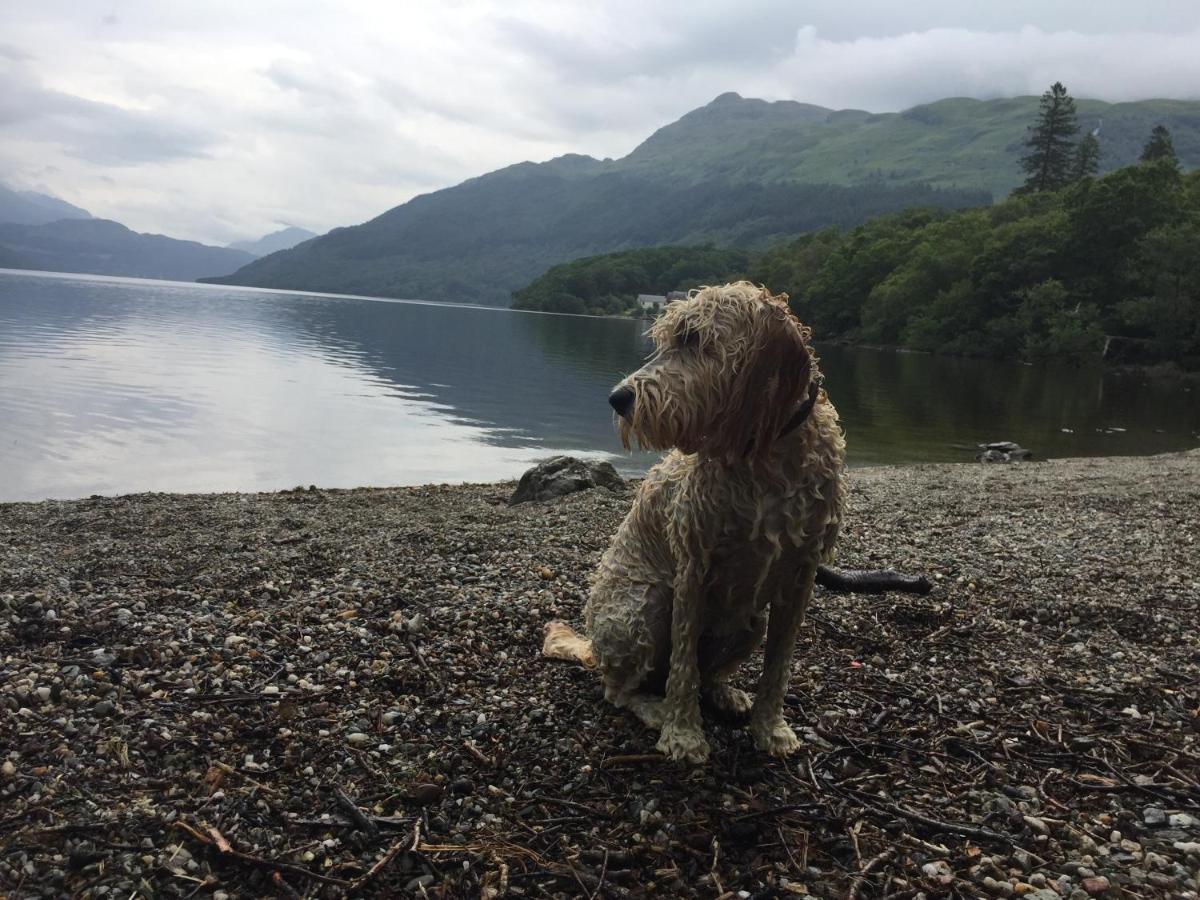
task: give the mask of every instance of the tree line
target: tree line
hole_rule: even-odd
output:
[[[1094,132],[1075,142],[1074,104],[1065,88],[1057,83],[1043,96],[1038,121],[1031,127],[1022,166],[1028,180],[1007,199],[992,206],[955,211],[915,209],[879,217],[853,228],[817,230],[762,252],[733,251],[707,247],[663,247],[606,255],[557,266],[515,295],[517,305],[547,302],[579,312],[620,312],[638,292],[660,292],[746,277],[788,294],[795,313],[814,328],[816,337],[961,355],[1030,359],[1099,357],[1109,336],[1120,336],[1137,349],[1137,362],[1170,361],[1189,369],[1200,369],[1200,171],[1182,174],[1166,128],[1158,125],[1148,138],[1139,163],[1095,178],[1101,143]]]

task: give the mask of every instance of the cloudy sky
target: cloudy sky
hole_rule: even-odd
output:
[[[217,243],[260,235],[289,222],[318,231],[363,221],[411,197],[514,162],[578,151],[600,157],[625,155],[654,129],[725,92],[887,112],[947,96],[991,97],[1039,93],[1058,78],[1078,97],[1125,100],[1155,97],[1200,98],[1200,4],[1192,0],[1056,2],[953,0],[803,2],[799,0],[584,0],[339,0],[171,0],[0,0],[0,182],[16,188],[42,189],[133,228]]]

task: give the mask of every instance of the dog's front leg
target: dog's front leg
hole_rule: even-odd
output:
[[[750,730],[756,745],[759,749],[776,756],[784,756],[796,751],[800,742],[782,716],[783,699],[790,680],[793,652],[805,611],[812,593],[816,570],[816,564],[804,567],[800,580],[800,595],[796,597],[776,596],[771,603],[763,671],[751,711]]]
[[[665,698],[663,702],[664,721],[657,749],[674,759],[681,759],[698,764],[708,760],[710,749],[704,736],[700,710],[700,677],[698,649],[703,617],[703,581],[705,564],[696,548],[689,548],[687,552],[677,557],[680,561],[674,585],[671,632],[671,654]]]

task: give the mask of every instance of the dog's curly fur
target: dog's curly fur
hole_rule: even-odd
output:
[[[809,332],[789,311],[785,298],[745,282],[691,291],[687,300],[670,305],[650,331],[658,350],[646,364],[616,387],[633,393],[633,405],[619,421],[623,442],[672,451],[648,473],[600,566],[586,608],[586,624],[608,699],[662,732],[657,748],[673,758],[701,762],[710,754],[701,724],[700,697],[730,714],[749,714],[750,731],[758,748],[778,756],[793,752],[799,742],[781,715],[794,646],[819,563],[830,560],[842,518],[844,440],[835,410],[822,389],[800,426],[787,430],[820,374],[808,342]],[[759,644],[766,633],[764,669],[754,698],[726,684],[728,678]]]

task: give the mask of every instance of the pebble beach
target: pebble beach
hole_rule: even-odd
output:
[[[708,721],[713,759],[699,768],[667,761],[654,752],[656,736],[603,702],[596,674],[540,655],[544,625],[554,619],[580,624],[590,571],[629,505],[632,489],[595,489],[548,502],[507,505],[515,484],[206,495],[158,494],[0,505],[0,895],[11,897],[592,897],[819,898],[1026,897],[1037,900],[1200,895],[1200,450],[1163,456],[853,469],[840,565],[929,575],[936,587],[929,596],[817,594],[797,649],[786,713],[805,746],[786,762],[760,755],[737,723]],[[753,690],[757,659],[735,681]]]

